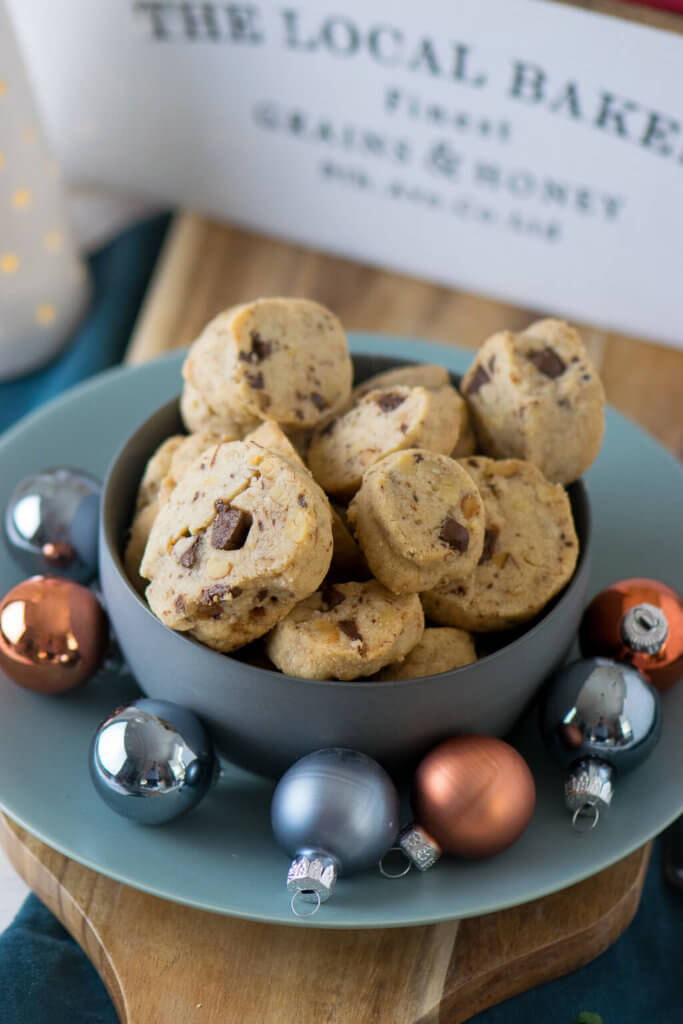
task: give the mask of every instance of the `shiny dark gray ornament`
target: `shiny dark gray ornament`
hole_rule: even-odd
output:
[[[580,831],[596,827],[601,812],[610,805],[616,777],[637,767],[648,757],[659,739],[661,724],[660,695],[635,668],[603,658],[592,658],[575,662],[558,671],[549,681],[541,711],[541,728],[552,752],[568,770],[565,780],[565,803],[573,815],[573,825]]]
[[[310,916],[297,912],[295,900],[299,897],[302,901],[315,904],[313,912],[331,895],[338,875],[356,873],[375,865],[395,841],[399,823],[399,798],[392,780],[378,763],[364,754],[344,748],[327,748],[310,754],[296,761],[281,778],[272,797],[271,821],[275,838],[293,858],[287,877],[287,889],[292,893],[291,906],[296,916]]]
[[[196,806],[207,793],[218,772],[218,764],[211,739],[200,721],[192,712],[168,701],[149,699],[140,699],[115,712],[99,726],[92,743],[90,754],[90,773],[95,788],[104,801],[117,813],[141,824],[154,825],[170,821]]]
[[[100,484],[95,478],[84,472],[64,467],[42,470],[26,477],[15,486],[5,510],[4,531],[9,548],[16,562],[31,575],[59,575],[79,583],[86,583],[96,575],[98,564],[97,554],[100,492]]]

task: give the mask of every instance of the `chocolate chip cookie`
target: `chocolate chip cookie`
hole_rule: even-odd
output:
[[[158,510],[167,500],[177,483],[192,464],[206,449],[223,441],[232,440],[230,436],[220,438],[210,431],[201,431],[188,435],[175,435],[164,442],[150,459],[140,484],[136,505],[136,511],[124,557],[124,566],[128,577],[139,592],[143,593],[146,583],[138,571],[153,522]]]
[[[343,517],[343,511],[330,505],[333,543],[333,554],[329,572],[331,577],[338,579],[366,579],[370,574],[369,570],[361,551],[348,530]],[[285,457],[291,459],[306,472],[310,473],[301,456],[288,437],[274,421],[267,421],[245,438]]]
[[[251,442],[218,443],[188,469],[156,516],[139,572],[150,581],[145,593],[151,609],[170,628],[188,632],[217,650],[229,652],[270,630],[295,604],[316,590],[328,570],[332,553],[332,536],[329,503],[309,474],[290,461]]]
[[[464,630],[446,627],[428,627],[424,631],[422,638],[403,661],[394,663],[382,669],[378,676],[379,680],[399,680],[424,677],[446,671],[472,663],[477,660],[476,652],[472,636]]]
[[[452,385],[449,373],[443,366],[432,364],[410,364],[405,366],[398,367],[375,374],[354,387],[352,394],[354,403],[372,390],[385,390],[397,386],[417,387],[421,386],[431,390]]]
[[[124,569],[129,580],[139,593],[143,592],[146,585],[138,570],[152,525],[160,504],[159,498],[163,482],[169,471],[173,455],[182,444],[185,439],[184,435],[174,435],[164,441],[150,458],[140,483],[136,500],[136,508],[124,554]]]
[[[421,386],[431,390],[451,386],[450,374],[445,367],[435,364],[412,364],[375,374],[352,389],[352,405],[372,390],[392,388],[398,385],[412,387]],[[453,458],[463,457],[476,452],[476,439],[466,406],[462,409],[460,434],[454,450],[450,453]]]
[[[463,403],[454,388],[446,387],[431,390],[421,387],[396,386],[386,389],[373,391],[362,397],[356,405],[315,433],[308,452],[308,464],[315,478],[326,491],[342,501],[350,499],[360,486],[363,473],[373,464],[394,451],[417,447],[446,454],[453,450],[460,434],[463,421]]]
[[[516,459],[498,460],[477,456],[459,461],[474,481],[484,502],[486,523],[483,551],[477,566],[468,578],[450,586],[423,593],[422,600],[427,617],[437,623],[474,631],[488,631],[505,629],[531,619],[562,589],[572,576],[578,556],[578,544],[568,495],[562,486],[550,483],[533,464]]]
[[[141,479],[136,500],[136,512],[157,501],[162,490],[164,481],[170,470],[173,458],[175,454],[187,440],[186,435],[178,434],[168,438],[158,447],[149,460]]]
[[[372,572],[391,591],[398,594],[414,593],[444,586],[467,577],[473,572],[483,551],[485,524],[484,505],[476,485],[463,467],[448,456],[419,449],[408,449],[386,456],[366,471],[359,490],[349,506],[348,517]]]
[[[347,401],[351,393],[352,365],[345,334],[339,319],[318,303],[302,299],[266,298],[230,309],[215,318],[192,345],[183,368],[183,376],[199,393],[203,401],[219,415],[228,415],[238,422],[246,422],[254,418],[269,419],[296,428],[313,427],[329,412]]]
[[[247,434],[244,440],[251,441],[265,448],[293,461],[305,472],[309,472],[299,453],[288,437],[276,422],[269,420],[263,422],[254,430]]]
[[[261,421],[254,417],[249,417],[241,421],[237,420],[227,404],[223,404],[220,412],[213,408],[196,387],[189,381],[185,379],[180,398],[180,409],[181,417],[186,428],[190,433],[207,432],[233,440],[242,440],[246,433],[258,426]]]
[[[219,444],[235,440],[230,434],[219,436],[210,431],[200,431],[185,436],[172,453],[169,467],[161,482],[158,498],[161,504],[165,503],[175,487],[185,474],[203,453],[209,449],[215,449]]]
[[[548,319],[534,323],[519,335],[506,330],[493,335],[482,346],[462,382],[461,391],[466,399],[478,439],[480,451],[497,458],[516,457],[533,463],[553,482],[570,483],[587,470],[598,454],[604,427],[604,392],[600,379],[591,364],[579,333],[563,321]]]
[[[424,627],[424,617],[419,598],[415,595],[395,596],[374,579],[364,583],[350,582],[324,587],[296,606],[267,637],[265,643],[268,656],[284,673],[305,678],[349,680],[372,675],[387,664],[400,660],[420,641]]]

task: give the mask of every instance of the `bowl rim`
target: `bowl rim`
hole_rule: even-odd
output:
[[[225,659],[240,666],[240,670],[259,678],[267,677],[275,685],[278,681],[316,687],[377,689],[400,688],[452,676],[456,673],[481,672],[481,666],[508,656],[508,652],[533,642],[536,635],[550,621],[559,618],[579,582],[590,570],[590,559],[593,541],[592,516],[588,490],[581,477],[564,489],[577,488],[582,505],[585,522],[585,535],[572,576],[559,593],[552,598],[553,606],[547,613],[541,612],[532,626],[514,639],[472,663],[425,676],[394,680],[381,680],[374,678],[347,680],[321,679],[293,676],[275,669],[257,666],[206,646],[187,633],[170,629],[157,618],[127,576],[107,506],[112,504],[107,500],[112,477],[129,448],[141,434],[147,430],[151,419],[178,408],[180,394],[176,394],[147,415],[120,445],[109,463],[102,484],[100,504],[100,548],[104,548],[115,571],[127,594],[134,600],[157,627],[167,631],[171,643],[190,643],[198,649],[198,656]],[[418,365],[417,361],[398,358],[393,362],[396,367],[413,364]],[[452,378],[463,376],[446,367]],[[367,354],[352,351],[352,358]]]

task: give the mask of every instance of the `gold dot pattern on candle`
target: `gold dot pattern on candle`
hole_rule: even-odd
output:
[[[3,254],[0,258],[0,272],[7,274],[15,273],[19,267],[19,260],[16,254],[17,253],[9,252]]]
[[[31,194],[28,188],[23,187],[15,189],[12,198],[12,204],[17,209],[25,209],[30,205],[31,199]]]
[[[0,202],[0,381],[9,380],[36,369],[55,356],[71,336],[86,306],[90,291],[87,274],[75,279],[71,265],[81,262],[69,224],[67,198],[57,163],[51,155],[43,131],[20,47],[6,9],[9,5],[0,1]]]
[[[36,320],[41,326],[47,326],[53,323],[56,317],[56,310],[53,304],[49,302],[43,302],[38,305],[35,312]]]
[[[61,248],[63,240],[61,232],[54,230],[50,230],[45,233],[43,237],[43,243],[46,250],[52,252],[58,251]]]

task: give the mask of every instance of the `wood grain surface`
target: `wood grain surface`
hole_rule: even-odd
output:
[[[342,1024],[459,1024],[483,1009],[528,988],[561,975],[595,958],[625,930],[637,909],[649,857],[649,844],[609,869],[569,889],[525,906],[465,921],[405,929],[324,931],[252,923],[198,911],[149,896],[110,880],[69,860],[0,815],[0,840],[14,867],[78,940],[105,983],[124,1024]]]

